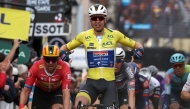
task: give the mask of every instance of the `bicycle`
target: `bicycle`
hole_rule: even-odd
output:
[[[84,105],[83,106],[82,101],[79,101],[77,107],[77,109],[81,109],[83,107],[114,107],[111,109],[119,109],[119,107],[116,103],[116,101],[113,101],[113,104],[98,104]]]

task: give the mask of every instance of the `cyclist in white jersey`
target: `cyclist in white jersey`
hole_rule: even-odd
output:
[[[149,105],[150,109],[158,109],[159,104],[160,92],[160,84],[158,80],[156,78],[152,77],[151,76],[149,83],[149,91],[150,91],[149,95],[149,99],[150,99],[153,105],[153,107],[150,102]]]
[[[181,99],[183,99],[185,101],[190,101],[190,76],[189,74],[186,82],[184,86],[183,87],[181,94]]]

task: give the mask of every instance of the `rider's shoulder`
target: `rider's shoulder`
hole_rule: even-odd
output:
[[[123,62],[123,66],[127,68],[128,67],[133,67],[129,64],[131,63]]]
[[[150,83],[151,85],[155,87],[161,86],[160,85],[160,84],[158,80],[156,78],[152,77],[151,76]]]
[[[186,64],[185,67],[185,72],[189,72],[190,74],[190,65]]]
[[[174,70],[175,69],[171,68],[167,70],[166,73],[166,74],[170,74],[174,72]]]
[[[78,34],[79,35],[83,35],[91,33],[93,33],[93,29],[90,29],[83,31]]]
[[[58,60],[57,69],[61,69],[70,68],[68,64],[64,61],[60,60]]]
[[[37,65],[38,66],[44,64],[44,62],[42,58],[39,60],[34,62],[33,65]]]
[[[146,80],[148,80],[146,77],[140,74],[138,74],[138,80],[142,81],[143,82]]]

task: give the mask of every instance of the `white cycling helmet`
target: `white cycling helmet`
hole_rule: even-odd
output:
[[[125,59],[125,52],[122,48],[116,47],[116,57],[119,57]]]
[[[97,14],[101,14],[107,16],[107,10],[103,5],[99,4],[94,4],[96,5],[92,5],[89,9],[89,16],[96,15]]]
[[[156,76],[158,72],[158,69],[153,65],[151,65],[147,67],[150,71],[152,76]]]
[[[149,81],[151,77],[151,73],[148,68],[143,68],[139,71],[139,75],[141,75],[145,77],[146,77]]]

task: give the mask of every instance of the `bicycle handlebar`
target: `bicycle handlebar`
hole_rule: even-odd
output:
[[[104,107],[111,106],[115,108],[115,109],[119,109],[115,101],[114,100],[113,104],[97,104],[87,105],[83,105],[81,100],[80,102],[79,100],[78,106],[77,104],[77,109],[81,109],[81,107]]]

